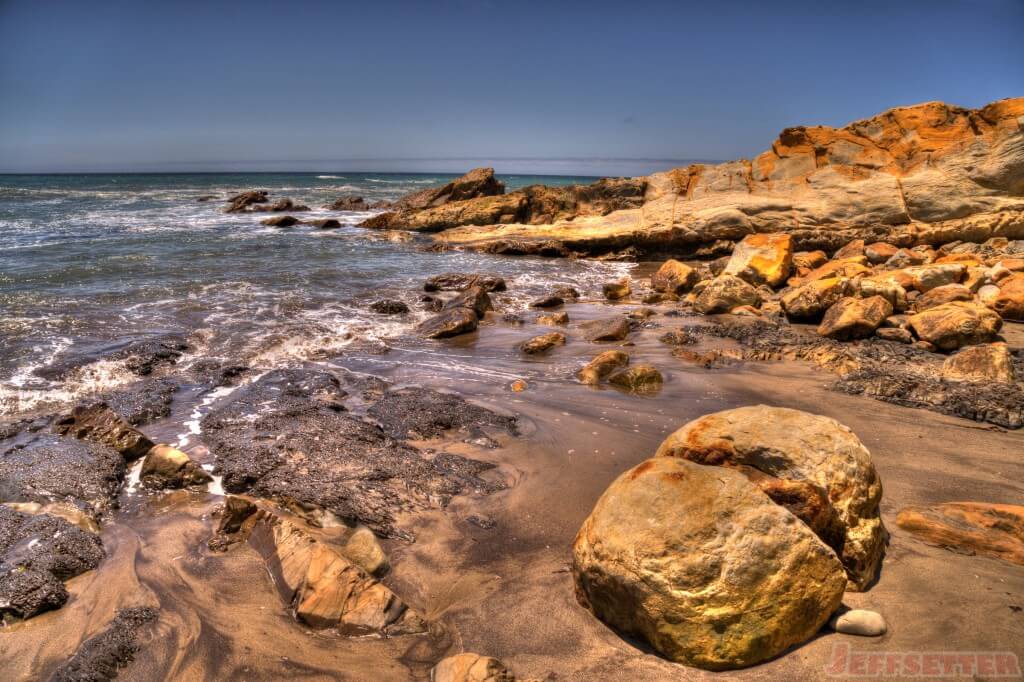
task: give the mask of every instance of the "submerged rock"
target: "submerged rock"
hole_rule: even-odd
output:
[[[339,220],[332,218],[326,218],[322,219],[318,219],[310,221],[309,224],[320,229],[336,229],[341,227],[341,224]]]
[[[796,410],[758,405],[709,414],[685,425],[662,442],[656,456],[678,457],[701,464],[732,467],[750,475],[750,468],[767,476],[752,475],[750,479],[775,500],[807,523],[840,556],[854,589],[864,589],[875,578],[884,550],[886,532],[880,518],[881,483],[868,451],[850,429],[830,418]],[[839,521],[839,527],[830,520],[833,516]]]
[[[478,319],[482,319],[488,311],[494,310],[493,304],[491,299],[485,288],[479,285],[472,285],[461,292],[456,296],[445,304],[445,309],[453,309],[464,308],[473,311]]]
[[[565,312],[553,313],[540,315],[536,318],[535,322],[540,325],[553,326],[564,326],[568,324],[569,320],[569,315]]]
[[[847,575],[833,552],[802,522],[767,497],[740,472],[697,464],[675,457],[656,457],[625,472],[605,491],[578,533],[573,546],[573,571],[578,601],[598,618],[619,631],[645,639],[658,653],[674,661],[709,670],[737,669],[764,661],[813,636],[840,604]]]
[[[26,619],[48,610],[60,608],[68,600],[68,594],[62,582],[86,571],[96,568],[106,555],[99,536],[81,529],[64,520],[47,514],[31,515],[16,511],[4,505],[0,505],[0,622],[15,618]]]
[[[353,196],[349,195],[340,197],[325,207],[331,210],[356,211],[365,211],[371,208],[362,196]]]

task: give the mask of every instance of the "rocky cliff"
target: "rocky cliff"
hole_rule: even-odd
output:
[[[564,188],[539,187],[390,214],[385,226],[437,232],[436,240],[448,246],[512,254],[528,253],[601,255],[622,252],[638,256],[727,254],[734,242],[751,233],[790,233],[797,248],[833,250],[852,240],[884,241],[901,246],[984,240],[991,237],[1024,238],[1024,97],[999,101],[975,110],[934,102],[897,108],[838,129],[825,126],[786,128],[768,150],[753,159],[710,165],[697,164],[635,179],[604,180],[586,187]]]

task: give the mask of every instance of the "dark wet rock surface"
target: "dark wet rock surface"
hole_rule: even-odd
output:
[[[122,342],[91,349],[84,349],[65,356],[47,366],[34,370],[36,375],[49,380],[63,380],[75,371],[100,360],[117,361],[125,361],[126,369],[139,376],[147,376],[159,368],[175,364],[190,347],[185,337],[179,334],[172,334],[159,337]]]
[[[125,474],[125,461],[117,451],[105,446],[48,433],[41,433],[27,443],[0,444],[0,460],[0,499],[9,502],[35,502],[66,501],[93,516],[99,516],[115,504],[119,488]]]
[[[170,415],[173,396],[179,387],[178,382],[165,378],[160,379],[145,379],[118,390],[99,395],[97,400],[104,402],[115,412],[123,417],[130,424],[136,426],[147,424]]]
[[[58,668],[51,677],[51,682],[99,682],[118,678],[118,672],[129,664],[140,649],[138,641],[141,630],[157,620],[159,613],[155,608],[138,606],[121,609],[107,628],[84,642],[72,658]]]
[[[32,515],[19,512],[0,504],[0,619],[15,618],[30,618],[44,611],[59,608],[67,601],[68,597],[63,581],[97,567],[105,555],[100,538],[61,519],[46,514]]]
[[[462,273],[450,272],[428,278],[424,285],[424,290],[429,292],[442,291],[463,291],[471,286],[479,286],[489,292],[498,292],[505,291],[507,287],[504,279],[500,276],[476,273]]]
[[[461,430],[475,436],[486,426],[514,434],[516,429],[516,419],[498,414],[469,402],[459,396],[418,387],[389,391],[369,408],[368,414],[380,423],[386,434],[395,439],[427,439],[437,437],[450,430]]]
[[[393,299],[383,299],[374,302],[370,305],[370,309],[376,313],[386,315],[392,315],[408,313],[409,309],[408,305],[401,301]]]
[[[222,474],[225,490],[322,508],[350,522],[362,522],[382,536],[411,538],[411,534],[395,525],[398,513],[445,504],[452,496],[462,493],[487,493],[504,487],[503,483],[486,480],[480,476],[493,465],[443,453],[434,456],[396,440],[388,434],[432,433],[467,424],[468,407],[465,403],[416,392],[380,395],[378,383],[353,385],[328,372],[311,370],[279,370],[240,390],[232,400],[209,413],[202,421],[203,438],[216,459],[216,473]],[[368,410],[388,420],[384,428],[348,412],[345,402],[350,390],[371,405]],[[378,400],[386,400],[384,408],[375,409]],[[362,407],[352,398],[353,407]]]

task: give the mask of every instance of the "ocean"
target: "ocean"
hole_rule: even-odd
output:
[[[529,300],[562,282],[585,290],[622,273],[629,264],[556,259],[510,258],[455,252],[440,254],[424,251],[429,236],[373,232],[354,226],[373,213],[332,211],[324,207],[342,195],[360,195],[370,203],[449,181],[455,174],[313,173],[2,175],[0,183],[0,417],[67,404],[84,395],[106,390],[139,378],[119,363],[102,358],[125,343],[177,334],[186,337],[191,348],[182,362],[213,358],[260,368],[294,366],[340,353],[379,352],[381,344],[420,344],[409,332],[429,315],[419,304],[424,279],[448,271],[497,273],[509,281],[509,293],[500,295],[503,313],[526,309]],[[288,197],[313,209],[297,216],[306,219],[333,217],[343,223],[341,229],[323,230],[308,226],[281,229],[262,226],[260,220],[274,214],[224,214],[223,198],[246,189],[267,189],[272,199]],[[551,185],[592,182],[590,177],[501,175],[509,189],[541,182]],[[400,316],[381,316],[368,311],[369,303],[384,297],[404,300],[413,312]],[[53,368],[76,358],[96,359],[59,374]],[[217,200],[199,201],[203,195],[217,195]]]

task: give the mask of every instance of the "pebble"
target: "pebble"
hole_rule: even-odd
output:
[[[852,635],[875,637],[886,633],[887,627],[885,620],[879,613],[870,610],[860,609],[854,609],[844,612],[835,614],[829,621],[830,628],[837,632]]]

